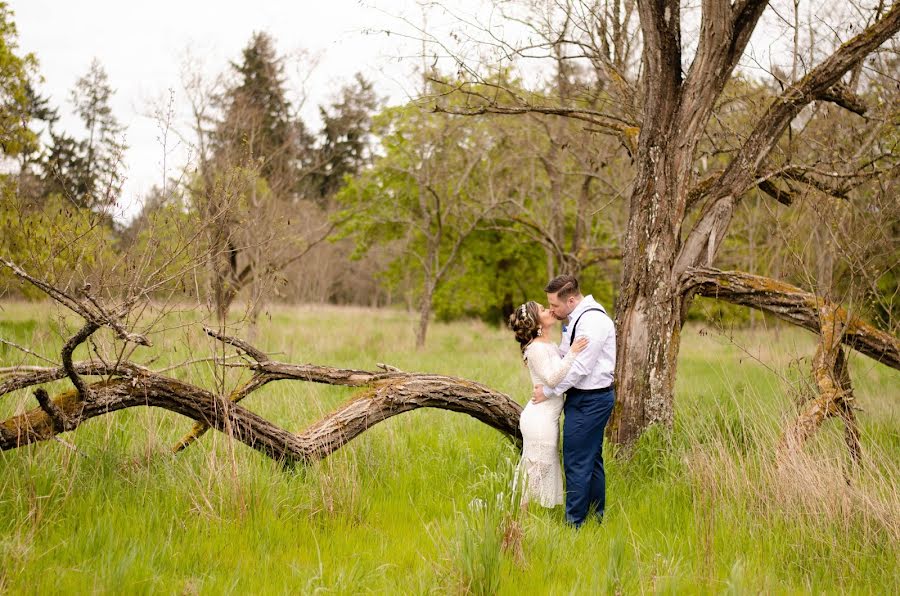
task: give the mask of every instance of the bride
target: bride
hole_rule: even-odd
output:
[[[536,404],[530,399],[520,416],[520,428],[523,438],[523,450],[516,476],[524,479],[522,506],[533,500],[545,507],[550,508],[564,503],[563,483],[559,452],[559,419],[564,403],[561,396]],[[588,343],[586,338],[577,338],[564,358],[560,358],[558,349],[549,337],[552,326],[558,322],[549,310],[536,302],[530,301],[520,306],[509,318],[509,325],[520,345],[534,385],[555,386],[563,380],[578,353],[584,350]]]

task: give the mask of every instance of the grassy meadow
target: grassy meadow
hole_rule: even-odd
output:
[[[694,325],[684,331],[677,389],[677,418],[673,434],[648,432],[627,457],[607,455],[608,501],[604,524],[590,522],[577,532],[563,525],[562,509],[520,511],[509,488],[518,451],[496,431],[462,414],[422,409],[382,422],[319,464],[290,471],[220,433],[211,432],[183,453],[173,456],[169,447],[192,426],[190,421],[164,411],[136,408],[93,420],[61,438],[77,450],[54,440],[0,454],[0,594],[99,593],[539,593],[562,594],[607,593],[900,593],[900,374],[854,353],[850,369],[859,406],[865,463],[851,470],[840,423],[830,420],[809,444],[802,458],[779,471],[772,456],[783,425],[795,414],[798,400],[810,395],[809,366],[815,339],[807,332],[783,327],[732,331]],[[528,376],[511,333],[476,321],[432,325],[425,350],[414,349],[414,316],[400,311],[321,307],[276,307],[262,320],[254,343],[285,361],[371,369],[381,361],[408,371],[435,372],[477,380],[525,402],[529,392]],[[353,389],[279,381],[252,395],[242,404],[286,428],[299,431],[353,395]],[[0,304],[0,336],[49,355],[58,354],[69,325],[51,305]],[[198,315],[183,313],[165,319],[166,331],[152,335],[155,347],[139,349],[132,359],[157,367],[210,354],[215,347],[192,322]],[[171,375],[210,387],[234,387],[246,373],[230,368],[224,378],[205,362],[171,371]],[[37,404],[30,393],[20,392],[0,397],[2,418]],[[40,363],[0,344],[0,366]]]

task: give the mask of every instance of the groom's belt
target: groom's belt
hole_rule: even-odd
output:
[[[611,390],[614,388],[614,383],[602,388],[590,389],[584,389],[572,387],[565,392],[568,394],[573,394],[594,393],[603,392]]]

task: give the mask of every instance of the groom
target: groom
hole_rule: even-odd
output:
[[[566,482],[566,521],[579,528],[591,512],[601,520],[605,509],[605,476],[602,449],[604,431],[614,405],[613,375],[615,366],[616,346],[614,323],[603,308],[591,295],[582,296],[577,279],[570,275],[560,275],[551,280],[545,288],[551,313],[559,320],[564,321],[560,346],[561,355],[565,355],[576,337],[588,337],[588,347],[577,356],[567,376],[554,388],[535,385],[533,399],[536,404],[548,398],[565,394],[563,437],[563,460]]]

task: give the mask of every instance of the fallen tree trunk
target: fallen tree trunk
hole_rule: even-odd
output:
[[[290,465],[322,459],[375,424],[401,413],[424,407],[444,409],[467,414],[511,437],[517,443],[522,442],[518,424],[522,407],[507,396],[472,381],[439,375],[404,373],[400,371],[373,372],[274,362],[262,351],[243,341],[206,328],[207,334],[244,352],[257,362],[245,366],[254,371],[253,377],[227,398],[127,361],[114,364],[71,361],[74,350],[102,326],[112,329],[121,340],[147,346],[152,345],[144,335],[129,332],[119,322],[134,304],[134,298],[113,310],[104,307],[85,284],[77,297],[33,276],[14,263],[0,258],[0,264],[82,317],[86,324],[67,341],[62,351],[62,367],[13,367],[1,370],[5,377],[0,383],[0,395],[68,377],[75,388],[51,399],[42,387],[35,392],[39,407],[0,422],[0,452],[53,438],[60,433],[74,430],[87,420],[122,409],[139,406],[159,407],[193,419],[202,428],[213,427],[278,461]],[[299,434],[293,434],[238,405],[238,401],[272,381],[295,380],[330,384],[367,387],[366,391]],[[87,384],[84,376],[103,376],[105,380]],[[223,358],[213,359],[225,366]]]
[[[58,395],[47,404],[0,422],[0,450],[8,450],[50,439],[59,433],[73,430],[89,419],[131,407],[144,406],[159,407],[182,415],[227,434],[274,459],[290,465],[307,463],[325,457],[377,423],[401,413],[424,407],[444,409],[468,414],[500,431],[518,443],[521,439],[517,424],[522,407],[507,396],[471,381],[438,375],[390,372],[383,373],[269,362],[270,370],[258,372],[254,390],[271,381],[289,379],[343,385],[366,386],[368,390],[299,434],[290,433],[228,399],[224,399],[206,390],[129,363],[118,369],[101,371],[120,377],[87,385],[89,399],[80,399],[78,391],[69,391]],[[33,375],[27,387],[45,381],[46,376],[35,379]],[[75,367],[86,373],[90,366],[78,363]]]

